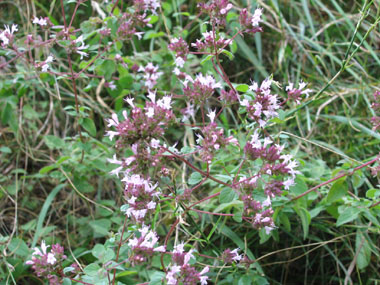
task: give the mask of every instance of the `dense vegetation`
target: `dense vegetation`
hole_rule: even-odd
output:
[[[316,284],[377,284],[380,280],[380,163],[379,158],[380,146],[380,6],[378,1],[301,0],[293,1],[156,1],[93,0],[13,1],[0,1],[0,284]]]

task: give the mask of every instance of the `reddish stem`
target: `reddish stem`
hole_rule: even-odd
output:
[[[126,223],[128,218],[126,215],[124,222],[121,235],[117,251],[117,253],[116,257],[115,262],[119,262],[118,261],[120,250],[122,243],[123,238],[126,226]],[[113,276],[112,285],[116,284],[115,283],[116,273],[116,268],[115,268],[113,274]]]

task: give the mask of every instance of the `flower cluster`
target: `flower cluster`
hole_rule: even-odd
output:
[[[198,74],[194,81],[189,75],[183,83],[184,87],[183,89],[184,93],[192,102],[197,103],[204,103],[208,98],[212,97],[214,93],[216,88],[221,88],[221,84],[216,82],[214,78],[210,75],[206,75]],[[192,86],[188,83],[191,82]]]
[[[2,42],[1,46],[5,48],[6,47],[13,41],[14,37],[13,33],[14,34],[17,30],[18,32],[18,25],[13,24],[10,29],[10,27],[4,24],[5,29],[1,32],[0,33],[0,39]]]
[[[159,78],[163,73],[158,71],[158,66],[154,66],[153,63],[150,62],[144,67],[141,66],[138,71],[140,72],[144,72],[143,78],[145,79],[145,83],[143,84],[149,89],[147,90],[152,90],[157,83],[157,81]]]
[[[277,109],[279,109],[277,95],[272,95],[270,87],[272,82],[271,78],[267,78],[267,79],[263,81],[260,88],[256,82],[253,82],[249,89],[257,94],[253,100],[244,99],[239,103],[243,106],[245,106],[248,114],[248,117],[256,121],[261,127],[265,126],[268,120],[278,116]]]
[[[207,284],[208,275],[203,275],[209,271],[209,267],[205,267],[201,272],[198,272],[194,266],[189,263],[190,259],[195,257],[193,255],[194,250],[190,250],[189,252],[184,252],[184,243],[180,243],[173,248],[172,255],[172,265],[168,269],[166,276],[167,284],[170,285],[177,285],[181,284],[194,285],[201,283],[201,285]]]
[[[238,145],[238,141],[233,136],[225,137],[223,129],[217,128],[217,124],[214,121],[215,115],[215,111],[211,111],[207,116],[210,117],[211,123],[201,129],[203,136],[197,134],[198,137],[197,142],[199,145],[200,151],[200,155],[202,160],[211,163],[211,161],[214,156],[215,151],[220,149],[224,149],[228,144]]]
[[[292,155],[280,155],[284,147],[279,145],[272,145],[272,140],[266,136],[263,141],[260,140],[258,131],[256,130],[252,136],[250,141],[248,141],[244,149],[245,152],[248,158],[253,161],[259,158],[262,159],[263,163],[259,175],[270,175],[268,176],[277,175],[289,175],[292,177],[280,183],[287,189],[294,184],[295,175],[299,173],[295,168],[299,165],[295,160],[292,160]],[[277,182],[270,182],[267,186],[265,191],[267,195],[273,197],[276,195],[280,194],[279,189],[280,182],[276,181]]]
[[[41,67],[41,71],[43,72],[47,72],[50,67],[50,65],[48,65],[54,61],[54,57],[51,55],[49,55],[45,61],[41,63],[37,64],[36,63],[36,67]]]
[[[259,8],[255,10],[254,15],[250,16],[248,13],[247,9],[242,9],[240,13],[239,18],[240,24],[243,29],[243,32],[250,33],[262,32],[263,31],[259,24],[262,20],[261,18],[262,14],[262,10],[263,9]]]
[[[310,89],[305,89],[305,88],[307,85],[308,84],[302,81],[299,84],[298,88],[295,88],[293,83],[290,82],[286,89],[288,96],[288,98],[293,100],[297,103],[295,104],[300,104],[301,95],[305,95],[307,99],[309,97],[309,93],[313,91]]]
[[[269,197],[262,203],[253,199],[251,195],[243,195],[242,200],[244,204],[244,214],[251,217],[252,225],[254,228],[259,229],[264,228],[268,235],[275,227],[275,225],[272,216],[274,212],[271,207],[271,201]]]
[[[83,57],[87,57],[88,55],[87,53],[83,51],[89,47],[88,45],[85,45],[83,38],[83,34],[76,39],[77,40],[72,41],[73,45],[73,50],[81,56],[80,59],[83,59]],[[81,45],[77,46],[78,42]]]
[[[220,257],[223,262],[227,264],[231,264],[231,263],[240,261],[242,258],[242,256],[238,254],[239,248],[232,250],[228,248],[229,249],[224,250]]]
[[[226,39],[222,36],[217,37],[219,36],[214,35],[212,31],[208,32],[206,32],[202,33],[203,37],[203,39],[197,39],[197,41],[196,42],[191,44],[192,47],[195,47],[198,51],[203,52],[209,52],[213,53],[216,51],[218,51],[226,46],[230,43],[231,43],[231,40],[227,39]]]
[[[149,258],[156,252],[165,252],[165,246],[156,246],[159,238],[155,232],[149,229],[149,226],[143,225],[141,229],[138,230],[140,233],[139,237],[135,237],[129,240],[128,245],[130,246],[132,254],[129,259],[133,264],[145,262]]]
[[[149,11],[153,14],[156,15],[157,13],[157,9],[161,7],[160,2],[159,0],[134,0],[134,5],[137,10],[138,11],[142,10],[145,12]]]
[[[227,0],[215,0],[208,3],[210,4],[204,3],[199,3],[198,6],[202,12],[207,13],[210,17],[217,24],[225,26],[226,22],[225,18],[229,10],[233,8],[233,5]]]
[[[226,91],[222,89],[220,93],[220,95],[219,99],[222,100],[226,101],[228,103],[234,103],[239,101],[239,95],[236,91],[232,90]]]
[[[157,184],[154,185],[148,180],[143,179],[140,175],[134,175],[130,176],[126,175],[122,180],[125,184],[124,195],[129,207],[125,210],[125,214],[129,217],[133,217],[139,223],[143,222],[147,214],[150,212],[152,213],[156,208],[156,202],[152,201],[156,198],[158,198],[159,192],[156,190]]]
[[[265,137],[262,141],[259,137],[258,129],[256,130],[250,141],[248,141],[244,149],[247,158],[253,161],[259,159],[261,160],[261,164],[260,168],[255,176],[249,179],[243,178],[242,184],[243,191],[252,188],[257,189],[261,186],[268,199],[263,203],[253,200],[251,194],[244,195],[242,199],[244,203],[244,211],[247,215],[254,216],[252,225],[256,228],[264,228],[268,234],[274,227],[273,218],[272,220],[273,210],[269,208],[263,211],[263,207],[271,205],[271,199],[282,194],[283,188],[287,190],[295,183],[294,178],[300,172],[294,169],[299,165],[295,160],[293,160],[291,155],[285,155],[281,154],[284,147],[273,143],[269,137]]]
[[[44,17],[37,18],[39,17],[35,17],[32,22],[33,24],[37,24],[44,30],[46,30],[53,26],[53,24],[48,17],[46,17],[42,18]]]
[[[37,276],[42,277],[46,277],[51,285],[56,284],[61,284],[58,279],[58,276],[54,274],[59,269],[62,267],[61,264],[62,261],[67,258],[64,254],[64,248],[58,244],[53,245],[51,251],[49,252],[46,250],[50,247],[42,240],[41,249],[35,247],[32,255],[32,259],[25,262],[27,265],[31,265]]]
[[[134,98],[127,98],[126,100],[132,108],[129,117],[126,111],[123,112],[124,120],[119,122],[118,115],[113,114],[111,119],[108,119],[108,127],[114,126],[117,131],[108,131],[107,134],[111,140],[114,136],[118,136],[121,140],[118,144],[126,143],[127,145],[131,145],[137,142],[151,141],[152,138],[159,138],[164,132],[163,127],[168,125],[176,119],[171,109],[171,96],[164,96],[163,98],[156,101],[156,96],[154,92],[150,92],[148,97],[151,99],[151,102],[147,102],[144,109],[135,106],[133,102]]]
[[[176,56],[176,65],[179,67],[183,67],[183,64],[186,60],[187,56],[189,52],[189,48],[188,44],[184,41],[184,39],[180,37],[181,38],[173,38],[171,41],[171,42],[168,47],[171,51],[175,52]]]
[[[168,46],[170,50],[172,50],[176,55],[175,63],[176,67],[175,66],[174,72],[177,76],[181,76],[181,72],[179,68],[183,68],[189,52],[189,48],[187,44],[183,39],[184,38],[173,38]]]
[[[131,39],[134,34],[140,39],[144,33],[137,31],[145,27],[153,27],[149,23],[150,19],[146,12],[150,11],[154,14],[156,14],[156,10],[160,7],[159,1],[155,0],[135,0],[130,13],[124,13],[120,19],[121,22],[117,32],[118,39],[126,40]]]

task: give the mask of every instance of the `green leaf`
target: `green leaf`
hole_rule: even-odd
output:
[[[371,189],[366,192],[366,197],[369,198],[373,199],[374,198],[378,198],[376,197],[380,196],[380,189]]]
[[[1,147],[0,148],[0,152],[7,153],[12,153],[12,151],[9,147],[3,146]]]
[[[248,275],[244,275],[241,277],[240,278],[238,282],[238,285],[251,285],[252,283],[252,278]]]
[[[145,40],[149,39],[156,38],[160,37],[165,36],[165,33],[161,31],[162,32],[158,32],[158,33],[152,30],[147,32],[144,35],[143,39]]]
[[[116,65],[114,61],[111,60],[107,60],[103,62],[100,68],[101,73],[104,74],[106,80],[109,81],[111,78],[116,69]]]
[[[95,237],[103,237],[108,235],[109,230],[111,226],[111,221],[108,219],[98,219],[100,220],[91,221],[89,224],[93,230],[95,235]]]
[[[184,146],[186,147],[182,147],[180,151],[181,153],[186,154],[193,152],[194,152],[195,149],[189,146]]]
[[[361,270],[365,268],[370,264],[371,260],[371,248],[366,236],[358,230],[356,234],[355,248],[356,252],[360,249],[358,256],[357,255],[356,266],[357,264],[359,270]]]
[[[229,188],[223,188],[220,195],[219,196],[219,202],[222,203],[229,203],[236,199],[237,199],[237,195],[233,189]]]
[[[305,240],[308,235],[309,227],[310,226],[311,218],[310,214],[305,208],[299,207],[295,207],[294,209],[299,217],[301,218],[301,221]]]
[[[222,53],[229,57],[229,58],[231,61],[235,58],[234,57],[233,53],[230,52],[224,49],[220,52]]]
[[[93,256],[97,258],[98,259],[100,259],[100,256],[104,254],[106,249],[105,249],[104,245],[100,244],[96,244],[92,250],[91,252]]]
[[[65,141],[62,139],[53,135],[47,135],[43,138],[45,142],[49,149],[60,149],[64,147],[65,145]]]
[[[88,118],[83,118],[83,120],[81,124],[88,133],[92,136],[96,136],[96,128],[95,124],[92,119]]]
[[[68,278],[63,278],[63,280],[62,285],[71,285],[72,283],[70,279]]]
[[[346,177],[343,177],[335,182],[330,189],[328,194],[326,200],[327,203],[331,203],[338,200],[344,196],[347,192],[348,191],[348,187],[346,181]]]
[[[290,232],[291,230],[291,224],[288,217],[286,213],[281,213],[279,216],[279,218],[281,222],[281,223],[284,227],[286,230],[286,231]]]
[[[109,248],[107,250],[104,245],[98,244],[96,244],[94,248],[92,250],[92,255],[97,258],[97,259],[103,263],[105,263],[113,259],[115,255],[113,250]]]
[[[119,83],[120,84],[122,88],[126,89],[130,89],[132,86],[133,81],[134,81],[132,76],[131,75],[127,75],[120,78]]]
[[[94,191],[95,189],[92,185],[88,183],[85,177],[81,177],[75,176],[73,182],[74,185],[80,192],[85,193],[89,193]]]
[[[210,60],[215,56],[213,55],[208,55],[204,57],[205,58],[201,60],[200,64],[202,65],[209,61]]]
[[[235,89],[240,92],[247,92],[249,89],[249,85],[245,84],[241,84],[237,85]]]
[[[35,233],[33,238],[32,247],[35,247],[37,243],[38,238],[42,235],[43,231],[43,223],[47,214],[49,208],[51,204],[55,197],[58,193],[66,184],[59,184],[50,192],[45,201],[42,207],[38,217],[37,225]]]
[[[29,253],[29,249],[25,242],[21,239],[17,238],[13,238],[10,243],[8,248],[9,248],[10,251],[15,253],[17,255],[26,257]]]
[[[338,220],[337,218],[336,226],[338,227],[344,224],[352,221],[358,217],[358,215],[361,211],[362,210],[351,206],[349,206],[340,214]]]
[[[188,181],[189,184],[192,185],[198,184],[198,183],[202,181],[202,175],[198,172],[193,172],[190,177]]]
[[[71,156],[62,156],[64,157],[60,157],[57,161],[56,164],[59,165],[63,163],[65,161],[71,158],[69,157]]]
[[[84,273],[88,275],[89,276],[97,276],[98,274],[98,270],[99,272],[100,267],[99,265],[95,263],[92,263],[90,264],[83,269]]]
[[[56,166],[58,165],[54,164],[52,165],[46,166],[40,169],[39,173],[42,174],[46,174],[50,172],[52,170],[58,167]]]
[[[295,185],[289,187],[289,191],[295,195],[296,196],[297,196],[302,194],[308,190],[307,186],[303,179],[302,180],[301,176],[297,176],[295,179]]]
[[[165,274],[166,273],[157,271],[155,272],[151,275],[149,285],[159,285],[163,284],[162,282],[165,278]]]

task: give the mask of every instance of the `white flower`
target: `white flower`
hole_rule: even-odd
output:
[[[165,252],[166,251],[165,246],[160,246],[153,249],[155,250],[153,251],[158,252]]]
[[[178,76],[178,74],[179,76],[181,72],[179,68],[177,67],[176,66],[173,70],[173,73]]]
[[[130,106],[134,108],[135,107],[133,103],[134,99],[134,98],[127,97],[125,100]]]
[[[254,81],[251,82],[253,83],[249,86],[249,90],[251,91],[255,91],[254,92],[258,89],[258,84]]]
[[[108,84],[108,85],[111,90],[115,90],[117,87],[114,83],[114,81],[110,81]],[[83,53],[81,52],[77,51],[79,52],[77,53]],[[82,60],[82,57],[81,58]]]
[[[3,46],[7,46],[9,43],[9,37],[13,35],[14,32],[18,31],[17,25],[15,24],[14,23],[11,27],[11,29],[8,25],[4,25],[5,29],[4,31],[0,33],[0,39],[3,43]]]
[[[118,160],[117,159],[116,155],[115,153],[112,159],[107,159],[108,162],[114,164],[122,165],[122,161]]]
[[[216,111],[214,110],[215,111],[210,111],[207,115],[210,119],[211,122],[215,122],[214,121],[216,115]]]
[[[223,16],[225,14],[233,7],[231,3],[229,3],[226,7],[220,10],[220,12]]]
[[[53,56],[49,55],[45,61],[45,63],[49,63],[53,62],[54,58]]]
[[[15,34],[13,33],[17,31],[18,31],[18,25],[16,24],[12,24],[11,28],[10,29],[8,25],[4,25],[5,29],[5,33],[6,32],[11,35]]]
[[[151,102],[155,103],[156,97],[156,91],[152,92],[150,89],[148,92],[149,93],[147,97],[151,100]]]
[[[283,182],[283,184],[285,189],[288,190],[289,190],[289,188],[295,184],[294,179],[295,178],[290,178],[286,180]]]
[[[132,205],[136,203],[135,202],[137,198],[138,197],[132,196],[131,198],[127,200],[128,203]]]
[[[155,209],[156,207],[156,203],[152,201],[151,201],[147,204],[147,208],[150,209]]]
[[[230,252],[234,254],[234,257],[232,259],[235,261],[240,261],[242,258],[242,256],[238,254],[239,248],[237,248],[233,250]]]
[[[33,20],[33,24],[39,24],[41,26],[46,26],[47,24],[47,23],[46,19],[45,19],[41,17],[40,18],[39,20],[38,17],[35,17]]]
[[[203,76],[202,74],[198,74],[196,77],[196,80],[200,82],[203,85],[210,87],[214,89],[217,88],[222,88],[221,83],[216,83],[215,79],[210,75]]]
[[[275,227],[266,226],[264,227],[267,235],[271,234],[270,233],[274,228]]]
[[[262,12],[263,9],[261,8],[257,8],[259,9],[256,9],[253,16],[251,20],[252,26],[254,26],[254,27],[259,25],[259,22],[263,21],[261,20]]]
[[[200,275],[200,279],[201,285],[206,285],[207,283],[208,276],[201,276],[204,274],[208,272],[209,271],[209,267],[207,266],[198,274]]]
[[[266,200],[262,203],[262,206],[266,207],[271,206],[271,200],[269,196],[268,196]]]
[[[47,255],[47,263],[52,264],[52,265],[55,264],[56,260],[56,257],[55,259],[54,254],[50,253]]]
[[[136,32],[134,33],[138,38],[140,41],[142,37],[144,33],[145,32]]]
[[[269,77],[265,79],[262,83],[260,87],[260,89],[267,90],[269,90],[272,83],[272,81]]]
[[[153,138],[150,143],[150,146],[155,149],[159,148],[160,146],[160,141],[156,139]]]
[[[157,105],[162,108],[169,110],[171,109],[171,96],[164,96],[163,98],[157,101]]]
[[[45,60],[43,65],[41,67],[42,72],[48,72],[46,71],[50,68],[49,63],[53,62],[54,58],[53,56],[49,55],[46,60]]]
[[[76,52],[82,56],[80,58],[82,61],[83,57],[87,57],[89,55],[85,52],[77,50]],[[111,90],[113,90],[112,87]]]
[[[154,115],[154,108],[153,107],[149,107],[145,114],[147,114],[145,115],[149,118],[152,118]]]
[[[184,66],[185,62],[182,57],[177,57],[175,61],[175,65],[178,67],[182,68]]]
[[[107,131],[106,136],[109,136],[110,140],[112,141],[114,137],[120,134],[119,132],[113,131]]]
[[[264,146],[265,147],[273,142],[272,141],[270,138],[266,137],[264,139],[264,144],[263,142]]]
[[[184,251],[184,244],[182,241],[181,243],[175,246],[174,245],[173,253],[177,253],[182,254]]]
[[[192,249],[190,251],[185,254],[184,259],[184,264],[188,264],[188,263],[192,257],[193,259],[194,257],[192,253],[195,251]]]

